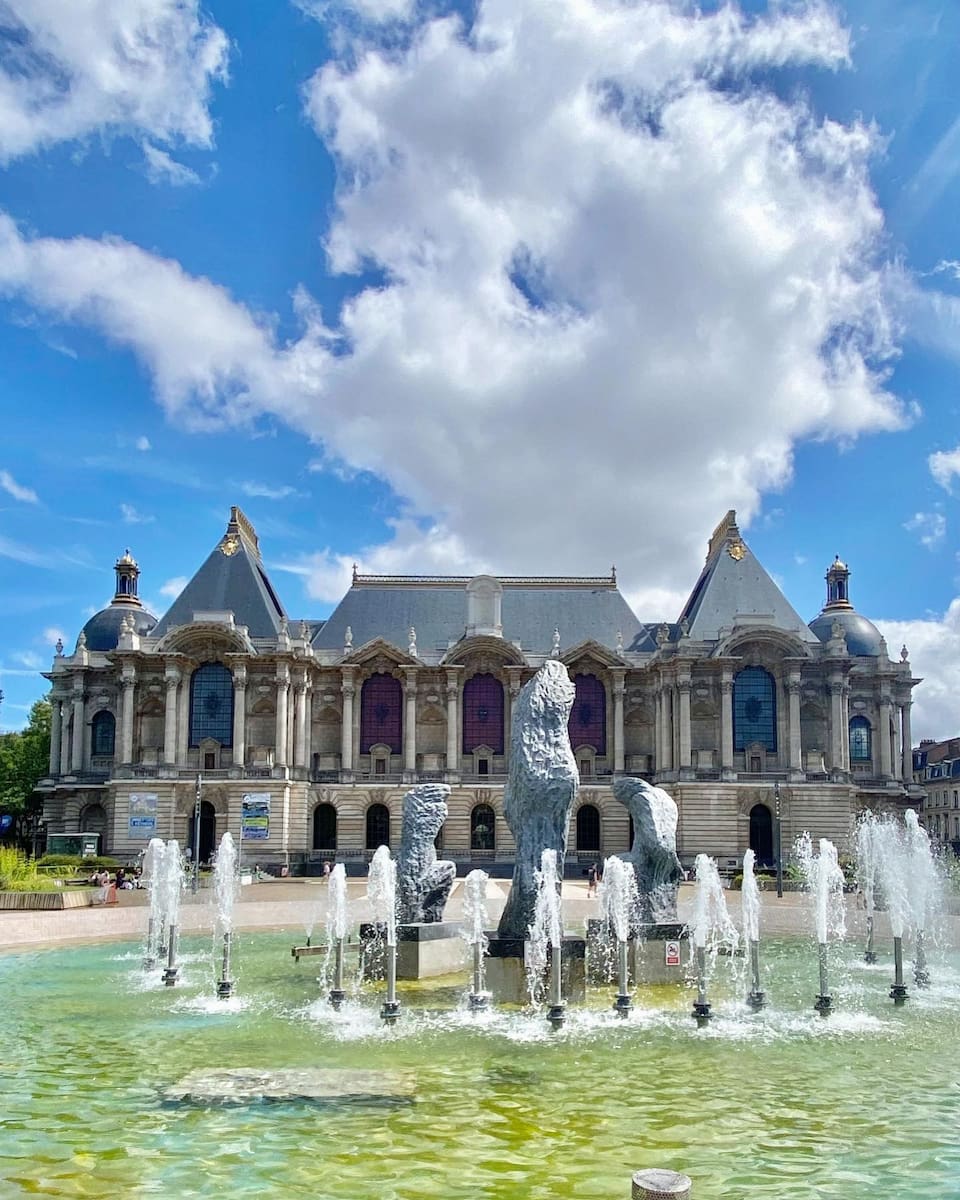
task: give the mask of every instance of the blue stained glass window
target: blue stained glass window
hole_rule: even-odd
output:
[[[872,750],[871,727],[867,718],[862,716],[854,716],[849,723],[849,737],[850,759],[852,763],[869,763],[872,759]]]
[[[92,755],[97,756],[112,756],[115,752],[115,719],[112,713],[104,710],[99,712],[94,716],[91,727]]]
[[[591,674],[577,675],[574,679],[576,694],[568,724],[568,728],[571,744],[575,748],[582,746],[591,746],[598,755],[606,754],[605,738],[606,700],[604,686],[598,678]]]
[[[232,746],[234,696],[232,674],[228,668],[218,663],[207,663],[196,669],[191,680],[190,707],[190,747],[197,747],[203,739],[209,738],[228,748]]]
[[[748,745],[759,744],[771,753],[777,751],[776,694],[775,683],[771,674],[761,667],[747,667],[740,671],[734,678],[734,748],[738,751],[745,750]]]
[[[403,699],[401,683],[396,678],[385,673],[376,673],[365,679],[361,690],[360,753],[368,754],[372,746],[382,744],[388,746],[392,753],[402,753],[402,715]]]
[[[488,746],[496,755],[504,752],[504,695],[502,683],[492,674],[476,674],[465,683],[463,691],[463,749],[465,753],[470,753],[479,746]]]

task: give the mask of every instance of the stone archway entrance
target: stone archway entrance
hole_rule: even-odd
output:
[[[763,804],[756,804],[751,808],[749,818],[750,822],[749,845],[756,857],[756,862],[758,867],[774,866],[773,827],[772,816],[769,808]]]
[[[216,847],[216,811],[213,804],[208,801],[201,801],[199,829],[199,862],[210,862]],[[195,812],[192,807],[188,818],[187,846],[190,851],[190,858],[192,862],[196,832],[196,821]]]

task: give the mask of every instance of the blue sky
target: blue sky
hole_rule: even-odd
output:
[[[641,619],[673,618],[695,580],[712,526],[734,506],[753,549],[808,620],[821,607],[824,571],[836,552],[852,564],[852,597],[925,676],[913,723],[917,736],[956,733],[953,681],[960,663],[956,492],[960,479],[957,409],[960,111],[956,66],[960,12],[954,4],[884,0],[733,8],[654,1],[485,0],[475,6],[388,0],[337,3],[12,0],[0,36],[0,365],[4,433],[0,461],[0,728],[17,727],[38,695],[57,635],[71,646],[84,619],[111,598],[114,560],[129,545],[142,566],[141,593],[158,616],[219,538],[234,502],[255,522],[269,570],[292,616],[324,616],[344,587],[351,562],[380,571],[604,572],[612,562]]]

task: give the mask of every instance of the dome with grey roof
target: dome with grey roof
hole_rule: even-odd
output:
[[[133,621],[134,631],[141,636],[149,634],[157,624],[158,618],[144,608],[125,604],[114,604],[102,610],[89,619],[83,628],[87,650],[104,652],[116,649],[120,636],[122,622],[129,616]]]
[[[824,644],[831,640],[833,623],[838,622],[844,632],[848,651],[851,655],[876,657],[884,653],[882,634],[870,620],[853,610],[828,610],[820,613],[810,624],[809,628]]]

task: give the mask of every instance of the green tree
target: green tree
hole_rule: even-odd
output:
[[[15,819],[7,836],[29,849],[32,832],[42,813],[43,798],[34,791],[39,780],[48,774],[51,730],[51,706],[47,700],[39,700],[32,706],[28,726],[24,730],[0,735],[0,814],[9,814]]]

